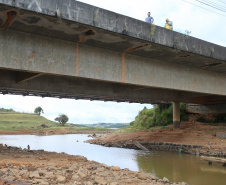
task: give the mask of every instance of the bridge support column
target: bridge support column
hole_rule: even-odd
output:
[[[173,105],[173,119],[174,129],[180,129],[180,102],[174,102]]]

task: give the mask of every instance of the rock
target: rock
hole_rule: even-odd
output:
[[[19,170],[17,169],[10,169],[10,171],[14,174],[18,174],[19,172]]]
[[[10,163],[7,163],[6,166],[9,167],[13,167],[14,165]]]
[[[19,173],[20,177],[21,176],[28,173],[28,171],[26,170],[20,170]]]
[[[33,171],[35,172],[30,172],[30,173],[29,177],[32,178],[40,178],[40,176],[38,172],[39,171]]]
[[[121,168],[117,166],[114,166],[110,168],[112,169],[110,170],[117,171],[121,170]]]
[[[26,173],[21,176],[23,180],[24,179],[28,179],[29,177],[29,173]]]
[[[105,185],[106,184],[106,180],[103,178],[99,177],[95,177],[94,184],[96,183],[101,185]]]
[[[36,179],[36,183],[37,182],[42,185],[48,185],[50,184],[46,181],[42,179]]]
[[[36,171],[38,169],[34,166],[28,166],[27,169],[29,171]]]
[[[89,181],[84,184],[88,185],[92,185],[94,184]]]
[[[76,174],[72,176],[72,180],[75,180],[79,179],[79,176]]]
[[[79,169],[77,168],[79,167],[68,167],[70,168],[65,171],[70,172],[72,172]]]
[[[165,176],[163,179],[164,182],[170,182]]]
[[[158,180],[160,179],[150,174],[151,181],[152,180]]]
[[[96,174],[99,174],[97,175],[104,177],[108,177],[109,176],[109,172],[108,171],[104,171]]]
[[[97,169],[97,173],[100,172],[106,171],[105,170],[105,168],[103,167],[101,167]]]
[[[21,176],[17,175],[15,175],[15,180],[20,180],[21,178]]]
[[[109,183],[109,185],[118,185],[118,183],[116,182],[113,182]]]
[[[102,167],[95,165],[94,165],[93,164],[92,169],[95,170]]]
[[[181,185],[189,185],[187,183],[183,182],[182,181]]]
[[[56,178],[56,182],[59,183],[64,183],[66,181],[66,177],[59,175],[57,175]]]
[[[54,176],[53,172],[48,172],[44,173],[45,178],[48,179],[55,179],[55,174]]]
[[[11,180],[14,181],[15,179],[15,177],[13,176],[9,176],[8,175],[7,180]]]
[[[6,184],[6,181],[2,179],[0,179],[0,185],[2,185]]]
[[[79,170],[78,173],[79,176],[83,178],[86,177],[86,173],[85,170]]]
[[[0,177],[6,174],[4,173],[6,172],[0,171],[0,172]]]
[[[142,180],[150,179],[150,175],[145,173],[139,173],[141,174],[137,174],[137,177]]]

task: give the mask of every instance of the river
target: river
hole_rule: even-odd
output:
[[[112,166],[120,166],[122,169],[127,168],[134,171],[142,170],[152,174],[160,178],[167,177],[170,181],[177,182],[186,182],[190,185],[223,185],[226,181],[226,167],[214,164],[210,166],[207,162],[201,161],[199,156],[170,152],[164,152],[156,151],[146,152],[138,150],[109,147],[105,147],[86,143],[83,141],[90,139],[86,134],[81,135],[75,134],[68,135],[37,136],[33,135],[0,135],[0,143],[24,148],[29,144],[31,150],[43,149],[46,151],[64,152],[68,154],[85,156],[88,160],[92,160]]]

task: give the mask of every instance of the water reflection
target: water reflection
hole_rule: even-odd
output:
[[[226,174],[226,168],[219,165],[214,165],[210,166],[206,161],[201,161],[199,156],[190,155],[178,153],[154,151],[149,153],[143,154],[137,154],[137,160],[139,168],[160,178],[167,177],[171,181],[175,182],[182,181],[186,182],[191,185],[211,185],[215,184],[217,185],[221,185],[225,184],[226,180],[225,172]]]

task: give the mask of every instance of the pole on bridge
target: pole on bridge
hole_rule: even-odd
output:
[[[173,119],[174,129],[180,129],[180,102],[173,102]]]

